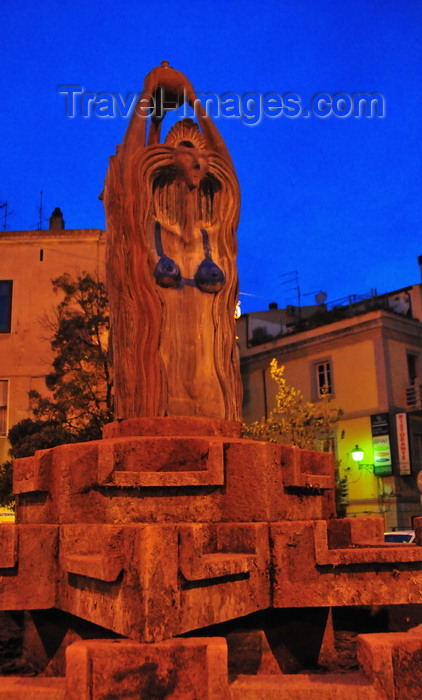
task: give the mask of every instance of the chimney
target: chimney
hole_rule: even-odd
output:
[[[269,310],[273,310],[278,309],[278,303],[276,302],[270,302],[269,305]]]
[[[421,282],[422,284],[422,255],[418,256],[418,261],[420,272],[420,276]]]
[[[59,207],[56,207],[53,212],[49,220],[49,229],[52,230],[57,230],[57,231],[65,229],[65,222],[63,218],[63,215]]]

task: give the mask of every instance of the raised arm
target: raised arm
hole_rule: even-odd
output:
[[[221,135],[211,117],[206,112],[199,100],[194,95],[190,98],[189,102],[193,107],[202,131],[207,139],[210,149],[218,153],[233,167],[232,159],[225,143]]]
[[[132,155],[140,149],[143,149],[146,145],[147,119],[149,112],[153,102],[153,92],[149,88],[149,80],[150,74],[145,78],[143,89],[132,115],[121,146],[119,150],[120,159],[126,160],[128,156]]]
[[[121,147],[119,151],[119,155],[123,162],[147,145],[146,135],[147,131],[147,116],[151,115],[148,139],[148,145],[160,144],[161,123],[165,115],[165,111],[160,113],[157,107],[159,89],[162,89],[167,108],[176,109],[186,101],[193,107],[201,129],[207,140],[210,149],[220,154],[228,163],[232,164],[231,157],[222,137],[212,119],[206,112],[197,98],[192,85],[182,73],[170,67],[167,61],[163,61],[161,66],[155,68],[146,76],[142,92],[132,116]]]

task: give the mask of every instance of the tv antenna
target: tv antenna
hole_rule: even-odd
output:
[[[43,192],[41,189],[40,193],[40,197],[39,216],[38,225],[37,229],[40,230],[42,230],[43,217]]]
[[[13,211],[8,211],[8,203],[7,201],[0,204],[0,209],[4,209],[3,218],[3,229],[5,232],[7,225],[7,217],[14,213]]]
[[[282,285],[289,284],[295,284],[295,286],[291,287],[286,290],[287,291],[293,290],[297,292],[297,305],[300,309],[301,301],[301,294],[299,282],[299,274],[297,270],[293,271],[287,272],[280,275],[280,277],[285,278],[281,283]]]

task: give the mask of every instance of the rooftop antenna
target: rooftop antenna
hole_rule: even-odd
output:
[[[0,204],[0,209],[4,209],[3,218],[3,229],[5,232],[7,225],[7,217],[14,213],[13,211],[8,211],[8,203],[7,201]]]
[[[278,275],[283,278],[288,278],[281,282],[282,285],[295,283],[296,286],[290,288],[285,291],[293,290],[297,292],[297,305],[300,309],[301,301],[301,293],[299,283],[299,279],[298,272],[299,271],[295,270]]]
[[[40,194],[40,200],[39,213],[38,230],[42,230],[43,214],[43,192],[41,189]]]

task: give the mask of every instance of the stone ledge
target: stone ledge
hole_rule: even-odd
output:
[[[108,438],[138,436],[204,436],[227,437],[241,437],[241,422],[198,417],[169,416],[162,417],[129,418],[115,421],[103,427],[103,438]]]
[[[66,682],[65,678],[50,678],[38,677],[34,678],[7,676],[2,676],[0,686],[0,700],[66,700]]]

